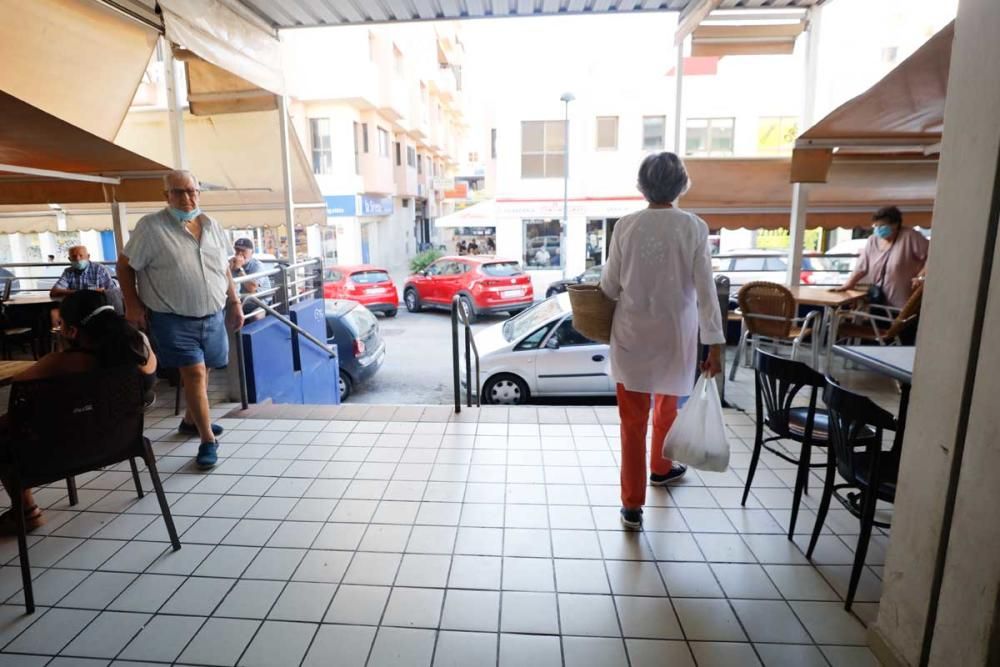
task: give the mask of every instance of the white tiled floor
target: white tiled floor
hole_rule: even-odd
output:
[[[618,521],[618,429],[615,408],[532,408],[471,410],[456,416],[442,408],[347,406],[333,419],[223,419],[222,463],[211,472],[198,472],[190,463],[198,443],[175,435],[176,418],[164,407],[146,420],[184,548],[170,552],[154,496],[136,499],[126,467],[80,478],[80,505],[71,509],[61,486],[38,491],[50,521],[29,537],[39,610],[24,616],[15,541],[0,541],[0,665],[462,665],[636,665],[872,665],[864,624],[841,608],[858,527],[852,516],[834,506],[813,565],[803,556],[821,483],[815,475],[792,543],[785,538],[794,469],[766,454],[745,509],[739,503],[754,427],[749,413],[726,410],[732,445],[732,470],[724,474],[690,472],[679,486],[650,490],[643,533],[625,532]],[[873,543],[855,608],[861,619],[874,618],[887,536],[878,534]],[[745,369],[727,391],[730,402],[751,408],[749,373]],[[883,384],[876,387],[889,403],[893,392]]]

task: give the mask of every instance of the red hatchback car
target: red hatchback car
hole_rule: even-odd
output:
[[[325,270],[324,297],[328,299],[341,299],[359,302],[373,312],[382,312],[388,317],[393,317],[397,314],[399,303],[398,292],[387,271],[370,265],[360,265],[356,266],[331,266]]]
[[[426,269],[409,277],[404,288],[404,302],[409,312],[418,312],[426,307],[451,308],[452,300],[456,295],[460,296],[463,308],[470,321],[474,321],[478,315],[505,312],[513,315],[531,306],[534,299],[533,288],[530,278],[516,261],[500,259],[490,256],[449,256],[437,260]]]

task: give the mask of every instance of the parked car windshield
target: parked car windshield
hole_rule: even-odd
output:
[[[345,313],[343,318],[351,330],[353,330],[357,337],[362,339],[366,338],[377,325],[375,317],[368,309],[362,306],[358,306]]]
[[[568,296],[560,295],[539,303],[504,323],[503,328],[504,339],[508,342],[512,342],[535,330],[554,318],[564,313],[568,308]],[[566,298],[566,304],[561,303],[562,298]]]
[[[516,262],[497,262],[495,263],[487,263],[482,266],[482,270],[484,274],[495,277],[507,277],[522,274],[520,265]]]
[[[389,275],[384,271],[373,270],[369,271],[362,271],[351,274],[351,280],[356,283],[361,284],[371,284],[375,283],[386,282],[390,280]]]

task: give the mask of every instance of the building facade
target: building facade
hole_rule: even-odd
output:
[[[433,219],[451,210],[443,197],[459,159],[459,149],[464,133],[462,63],[463,46],[453,24],[295,30],[283,36],[286,75],[293,100],[292,119],[312,161],[314,173],[327,202],[327,227],[307,229],[307,252],[334,264],[374,263],[398,275],[405,273],[411,257],[433,241]]]

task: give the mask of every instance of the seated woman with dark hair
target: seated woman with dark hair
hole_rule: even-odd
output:
[[[149,392],[154,382],[157,361],[146,336],[117,314],[104,293],[95,291],[78,291],[67,296],[60,305],[61,334],[68,344],[67,349],[46,355],[30,368],[13,379],[14,383],[22,382],[135,364],[143,374],[145,391]],[[44,518],[33,497],[31,490],[24,490],[25,517],[28,531],[44,524]],[[10,534],[16,530],[16,520],[9,510],[0,516],[0,534]],[[5,431],[8,426],[5,415],[0,422],[0,432]]]

